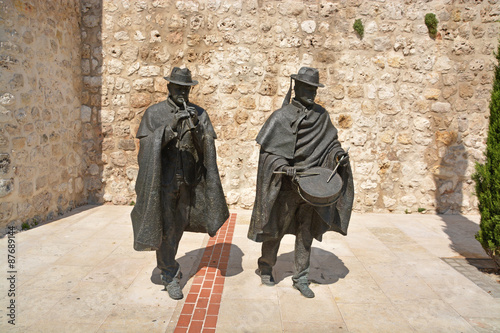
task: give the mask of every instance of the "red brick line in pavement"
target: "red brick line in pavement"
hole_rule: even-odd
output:
[[[198,268],[198,272],[195,274],[190,291],[187,296],[174,332],[176,333],[215,332],[224,284],[236,219],[236,214],[232,213],[226,222],[219,230],[215,236],[210,238],[208,242]]]

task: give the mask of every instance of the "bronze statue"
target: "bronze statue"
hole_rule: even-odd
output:
[[[216,152],[214,142],[216,135],[206,111],[202,108],[188,101],[191,87],[199,82],[193,81],[189,69],[174,67],[170,76],[164,78],[169,81],[168,88],[169,94],[167,100],[151,106],[145,112],[140,124],[136,137],[140,139],[140,147],[138,156],[139,170],[136,185],[137,202],[131,214],[134,233],[134,249],[140,251],[155,250],[162,281],[171,298],[181,300],[183,296],[179,281],[181,277],[180,267],[175,258],[179,242],[184,231],[201,232],[214,236],[229,216],[216,162]]]
[[[310,298],[314,297],[314,293],[309,287],[308,275],[309,271],[311,247],[314,238],[321,242],[323,232],[334,231],[346,236],[352,208],[354,195],[354,188],[348,153],[342,149],[337,136],[337,130],[331,122],[328,112],[321,106],[314,102],[318,87],[325,87],[319,81],[319,73],[317,69],[303,66],[297,74],[290,76],[295,82],[294,90],[295,96],[290,104],[291,87],[281,108],[273,112],[260,131],[256,140],[261,146],[258,169],[256,196],[248,236],[252,240],[262,243],[262,255],[258,260],[258,270],[263,284],[273,287],[275,283],[272,273],[276,260],[281,239],[286,234],[296,234],[293,285],[304,296]]]

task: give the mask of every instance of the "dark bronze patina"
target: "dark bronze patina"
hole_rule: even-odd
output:
[[[216,162],[216,152],[214,142],[216,135],[209,118],[205,110],[189,101],[190,88],[199,82],[192,80],[190,70],[174,67],[169,77],[165,77],[168,82],[169,95],[166,101],[150,106],[145,112],[136,136],[140,141],[140,148],[138,156],[139,172],[136,184],[137,202],[131,214],[134,233],[134,249],[140,251],[156,251],[158,267],[161,271],[161,278],[170,296],[176,300],[183,297],[179,282],[181,274],[179,265],[175,259],[178,245],[184,231],[201,232],[214,236],[229,216]]]
[[[262,243],[262,255],[258,260],[258,271],[264,284],[274,285],[272,270],[276,260],[281,239],[286,234],[296,234],[295,251],[295,271],[292,278],[294,287],[306,297],[314,297],[314,293],[309,287],[308,277],[311,247],[314,237],[321,242],[323,232],[334,231],[346,235],[353,205],[354,189],[352,174],[347,153],[342,149],[337,134],[337,129],[333,126],[328,113],[323,107],[314,102],[318,87],[325,87],[319,81],[319,73],[317,69],[303,66],[297,74],[290,77],[295,81],[295,97],[291,100],[291,87],[281,108],[275,111],[264,124],[256,139],[261,146],[258,169],[256,197],[248,235],[250,239]],[[307,184],[311,187],[309,200],[304,200],[304,195],[300,193],[300,180],[318,176],[305,173],[322,173],[324,180],[318,180],[317,186]],[[330,186],[337,186],[338,190],[326,202],[314,191],[330,190]],[[332,179],[328,180],[337,164],[340,164]],[[321,202],[310,202],[316,198]]]

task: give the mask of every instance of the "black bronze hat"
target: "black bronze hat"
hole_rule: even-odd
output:
[[[301,67],[299,70],[298,74],[292,74],[291,77],[293,79],[313,86],[320,87],[324,87],[324,85],[320,83],[319,82],[319,73],[318,69],[309,67]]]
[[[302,82],[306,84],[318,87],[324,87],[324,85],[319,82],[319,73],[318,69],[309,67],[300,67],[298,74],[292,74],[290,81],[290,86],[289,90],[286,95],[283,102],[282,107],[289,104],[291,99],[292,87],[292,79],[298,81]]]
[[[171,74],[169,77],[165,77],[163,78],[172,83],[184,86],[193,86],[199,83],[198,82],[198,81],[192,79],[190,70],[188,68],[184,68],[174,67],[172,70]]]

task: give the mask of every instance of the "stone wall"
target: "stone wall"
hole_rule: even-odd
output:
[[[137,172],[138,143],[134,138],[144,110],[150,105],[166,98],[166,82],[162,77],[169,74],[173,66],[187,66],[201,83],[192,90],[192,101],[207,109],[218,135],[218,160],[228,203],[233,207],[251,208],[254,198],[258,150],[254,140],[260,128],[272,111],[280,106],[290,83],[289,76],[305,65],[319,68],[326,88],[319,89],[317,99],[330,113],[344,146],[349,147],[355,178],[356,196],[355,211],[396,212],[425,210],[451,213],[476,211],[476,202],[470,177],[475,162],[483,158],[494,57],[499,31],[500,6],[497,0],[483,1],[367,1],[355,0],[333,1],[229,1],[217,0],[195,1],[122,1],[103,1],[102,44],[102,104],[99,115],[103,131],[102,151],[104,190],[104,201],[124,205],[134,200],[134,182]],[[423,17],[428,13],[435,13],[439,21],[436,39],[429,36]],[[361,39],[352,28],[355,19],[362,19],[365,33]],[[95,20],[83,12],[83,23]],[[83,72],[88,71],[89,62],[83,61]]]
[[[84,159],[82,147],[82,125],[80,119],[80,94],[81,88],[79,6],[78,1],[0,1],[0,225],[2,229],[9,221],[20,227],[23,222],[32,225],[57,216],[76,206],[86,202],[86,194],[84,188]]]
[[[500,0],[372,1],[350,0],[329,1],[195,0],[179,1],[157,0],[85,0],[31,1],[0,1],[0,227],[11,221],[16,225],[49,219],[78,205],[90,202],[99,203],[129,204],[135,200],[138,142],[134,137],[145,108],[167,97],[165,77],[174,65],[189,67],[200,84],[193,89],[191,100],[207,109],[219,138],[217,142],[218,160],[227,200],[231,207],[251,208],[253,204],[259,148],[254,139],[267,117],[280,106],[290,84],[289,76],[305,65],[319,68],[326,87],[318,91],[317,101],[328,109],[345,148],[349,147],[355,177],[356,195],[355,210],[362,212],[397,212],[425,210],[452,213],[477,212],[471,177],[475,162],[483,159],[494,58],[499,32]],[[437,37],[431,38],[424,23],[425,13],[435,13],[439,21]],[[352,28],[355,19],[362,19],[365,33],[361,39]]]

